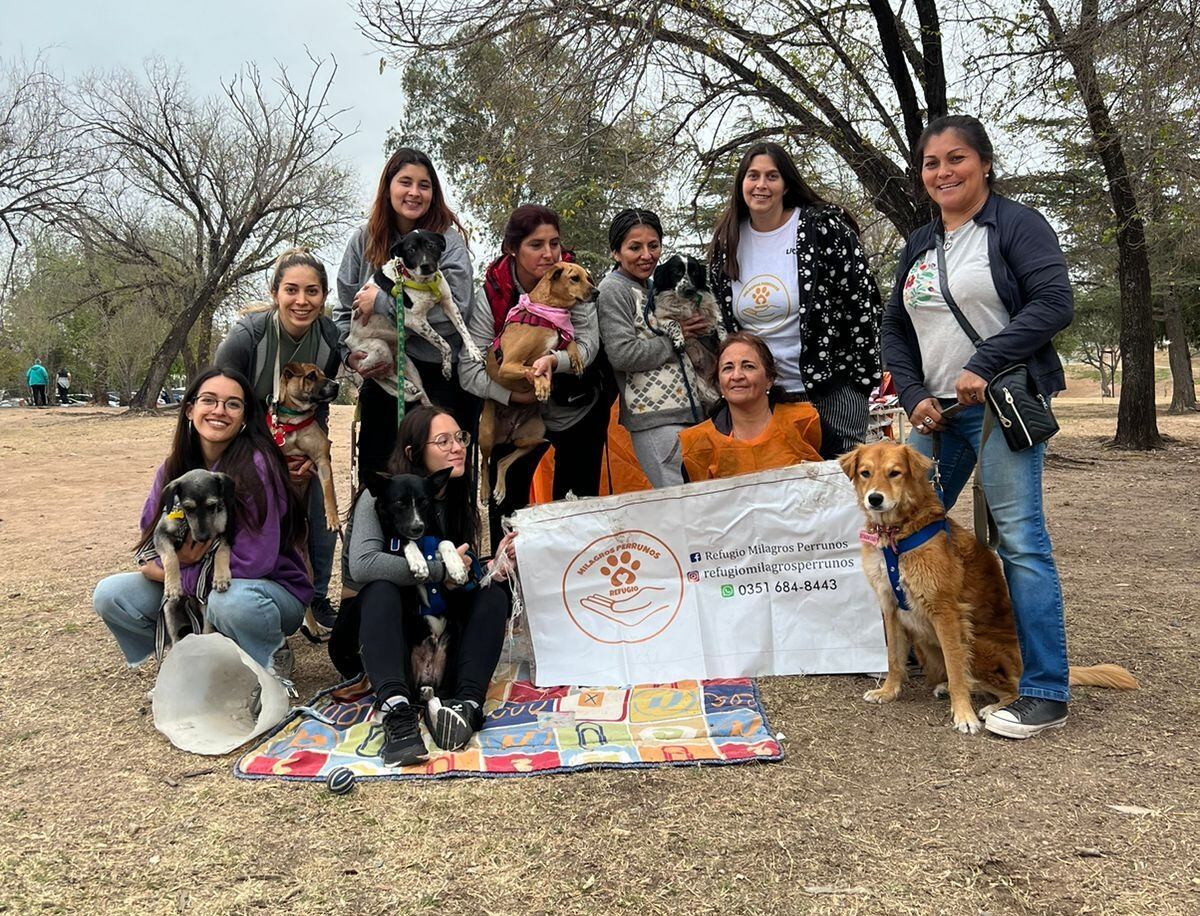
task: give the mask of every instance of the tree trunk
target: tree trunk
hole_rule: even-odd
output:
[[[1150,267],[1143,223],[1123,150],[1121,137],[1113,122],[1095,67],[1094,45],[1098,32],[1098,0],[1082,0],[1080,25],[1068,36],[1049,0],[1038,0],[1052,34],[1072,68],[1098,154],[1104,168],[1117,229],[1118,273],[1121,306],[1120,353],[1123,372],[1116,433],[1111,445],[1121,449],[1144,450],[1163,447],[1156,420],[1154,364],[1154,333]]]
[[[211,362],[213,321],[214,317],[214,308],[210,306],[204,310],[200,317],[196,349],[196,361],[199,367],[208,366]]]
[[[94,362],[94,378],[92,392],[92,403],[99,406],[108,406],[108,400],[107,394],[108,388],[108,377],[109,371],[107,354],[101,349],[100,354]]]
[[[211,272],[209,278],[198,291],[194,299],[175,319],[166,337],[160,345],[151,361],[145,380],[131,400],[130,407],[143,408],[156,406],[159,393],[163,388],[172,365],[186,344],[189,333],[199,317],[209,307],[217,288],[217,282],[213,277],[219,277],[228,267],[227,259]]]
[[[1172,380],[1172,399],[1168,412],[1172,414],[1180,414],[1192,412],[1197,410],[1196,392],[1186,331],[1183,321],[1179,302],[1175,295],[1167,296],[1164,305],[1166,330],[1169,340],[1168,349]]]

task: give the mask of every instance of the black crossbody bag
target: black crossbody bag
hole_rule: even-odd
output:
[[[1018,363],[1001,369],[987,384],[985,397],[1011,451],[1021,451],[1047,440],[1059,431],[1059,426],[1053,414],[1049,403],[1038,390],[1026,363]],[[978,348],[983,340],[959,308],[950,292],[944,254],[944,238],[939,232],[935,237],[935,249],[941,293],[948,307],[974,346]]]

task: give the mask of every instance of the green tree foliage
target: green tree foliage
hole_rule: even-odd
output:
[[[661,170],[655,166],[655,132],[628,112],[605,120],[602,103],[595,94],[559,95],[546,91],[551,79],[579,73],[589,63],[550,41],[539,42],[542,26],[533,24],[447,55],[417,55],[407,62],[402,73],[406,105],[401,124],[390,133],[389,146],[409,145],[429,151],[446,171],[464,205],[497,238],[513,208],[531,202],[547,204],[561,215],[564,240],[593,271],[608,263],[607,227],[613,213],[626,206],[659,207],[666,191]]]

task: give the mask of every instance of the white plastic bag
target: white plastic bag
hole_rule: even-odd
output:
[[[228,753],[277,725],[288,714],[289,700],[284,686],[229,638],[219,633],[186,636],[166,655],[158,674],[153,694],[153,715],[155,727],[179,749],[195,754],[220,755]]]

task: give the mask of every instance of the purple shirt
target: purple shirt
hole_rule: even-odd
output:
[[[265,493],[265,517],[260,525],[252,527],[244,521],[257,515],[251,494],[238,494],[241,509],[230,560],[231,576],[236,579],[268,579],[277,582],[306,606],[310,603],[315,592],[304,560],[295,545],[282,546],[280,542],[281,516],[287,504],[284,483],[274,468],[269,466],[261,453],[256,453],[253,460]],[[160,503],[163,486],[164,467],[160,466],[142,513],[141,524],[143,530],[156,523],[161,510]],[[200,563],[181,568],[181,576],[184,593],[195,595]]]

